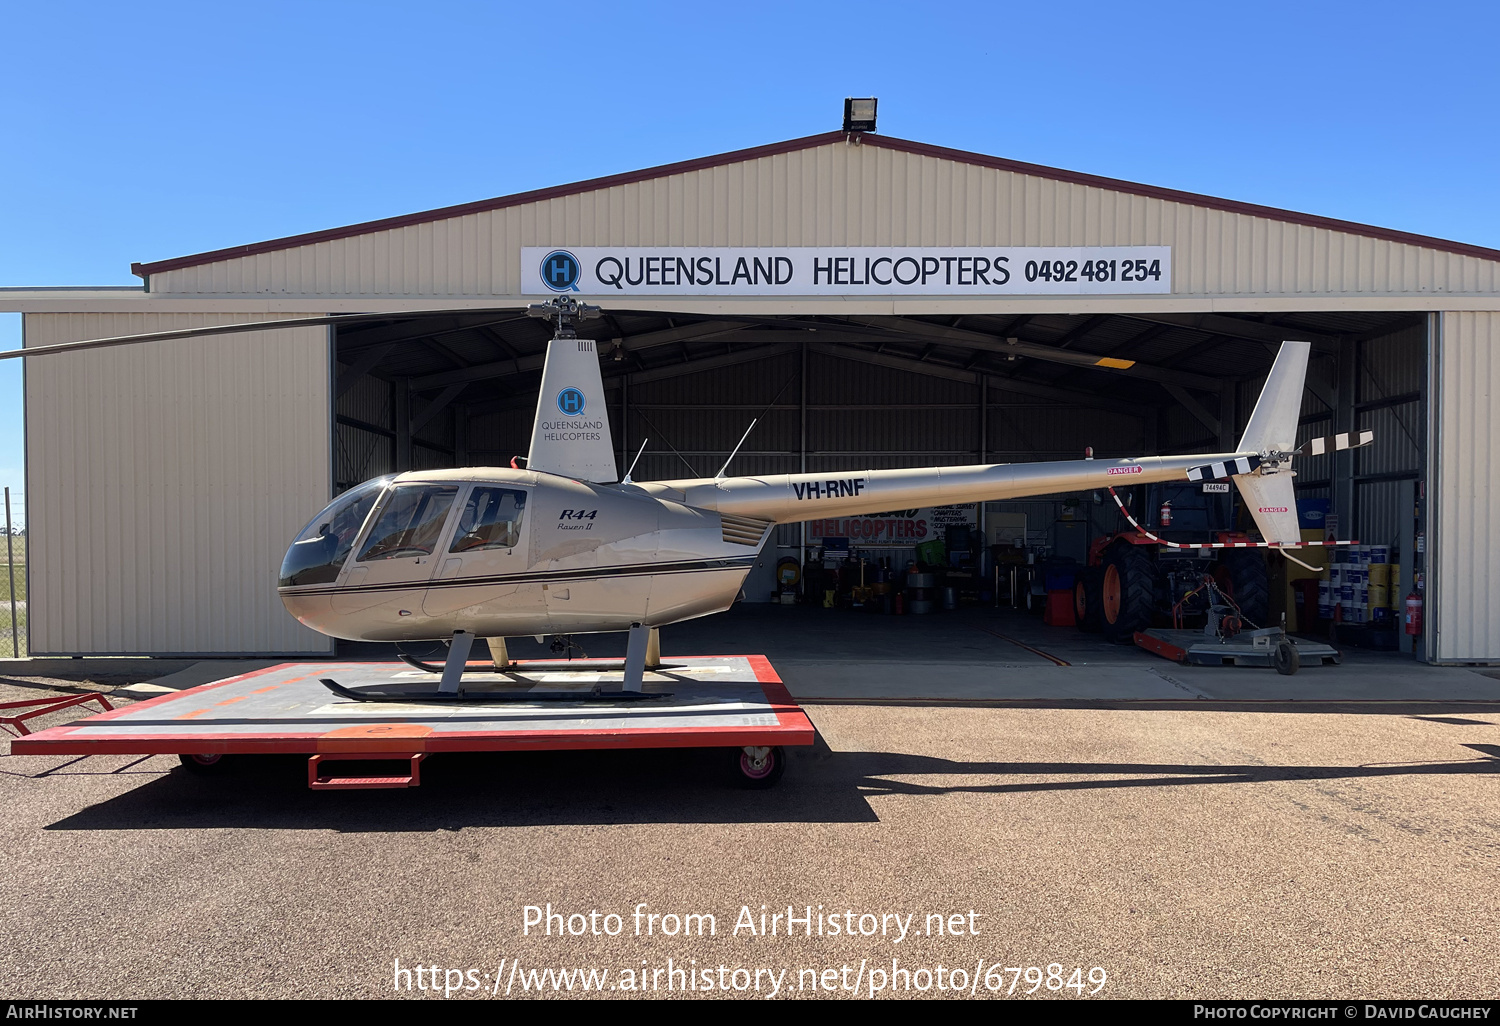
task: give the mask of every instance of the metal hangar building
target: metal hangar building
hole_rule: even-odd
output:
[[[1298,497],[1326,498],[1343,535],[1392,545],[1425,592],[1426,626],[1415,655],[1432,662],[1500,662],[1500,616],[1487,601],[1499,588],[1500,250],[843,130],[626,174],[136,266],[141,288],[3,289],[0,309],[22,312],[26,346],[183,328],[361,312],[372,319],[120,347],[25,361],[31,651],[35,654],[329,654],[331,643],[287,616],[275,592],[276,570],[289,539],[333,494],[370,477],[402,469],[505,464],[527,447],[548,327],[523,309],[562,290],[605,308],[582,332],[600,340],[614,437],[623,464],[650,437],[636,480],[714,474],[755,415],[765,414],[732,468],[741,474],[1023,461],[1233,449],[1279,341],[1298,338],[1315,346],[1302,418],[1304,437],[1373,428],[1373,446],[1298,460]],[[1026,513],[1033,534],[1056,526],[1061,498],[987,505],[980,518]],[[806,527],[781,528],[762,555],[766,568],[807,541]],[[1111,507],[1084,511],[1100,528],[1118,515]],[[758,568],[746,594],[772,587]]]

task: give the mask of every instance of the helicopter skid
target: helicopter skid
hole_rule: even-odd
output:
[[[481,702],[486,703],[509,702],[624,702],[659,700],[673,697],[671,692],[651,692],[620,690],[603,691],[596,687],[588,691],[549,691],[527,690],[518,691],[468,690],[460,688],[457,692],[400,692],[388,693],[365,691],[345,687],[330,678],[321,678],[320,682],[336,695],[353,701],[405,703],[422,702]]]

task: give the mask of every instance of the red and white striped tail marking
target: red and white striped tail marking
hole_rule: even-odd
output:
[[[1317,456],[1332,451],[1341,451],[1364,446],[1373,443],[1375,433],[1371,430],[1349,433],[1341,433],[1331,436],[1326,436],[1309,440],[1304,446],[1309,455]]]
[[[1353,540],[1340,540],[1309,543],[1305,542],[1285,543],[1245,541],[1226,542],[1179,543],[1169,541],[1158,536],[1140,524],[1131,514],[1113,488],[1108,488],[1109,492],[1122,514],[1135,529],[1152,541],[1173,549],[1220,549],[1259,548],[1290,549],[1308,547],[1339,546],[1360,544]]]

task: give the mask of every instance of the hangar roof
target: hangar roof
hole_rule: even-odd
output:
[[[132,264],[132,273],[143,276],[239,257],[251,256],[586,193],[844,142],[849,133],[831,132],[609,176],[382,219],[153,262]],[[1500,250],[1321,216],[1077,172],[892,137],[860,133],[860,144],[1137,196],[1167,200],[1225,212],[1253,216],[1491,260],[1500,260]]]
[[[134,266],[153,294],[233,296],[492,297],[521,295],[519,260],[522,246],[1068,246],[1167,245],[1173,247],[1175,296],[1425,296],[1466,293],[1490,297],[1500,294],[1500,250],[1307,214],[1144,185],[873,134],[833,132],[587,181]]]

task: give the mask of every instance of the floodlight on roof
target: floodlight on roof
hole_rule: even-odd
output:
[[[872,132],[876,130],[877,98],[845,98],[843,130],[847,132]]]

